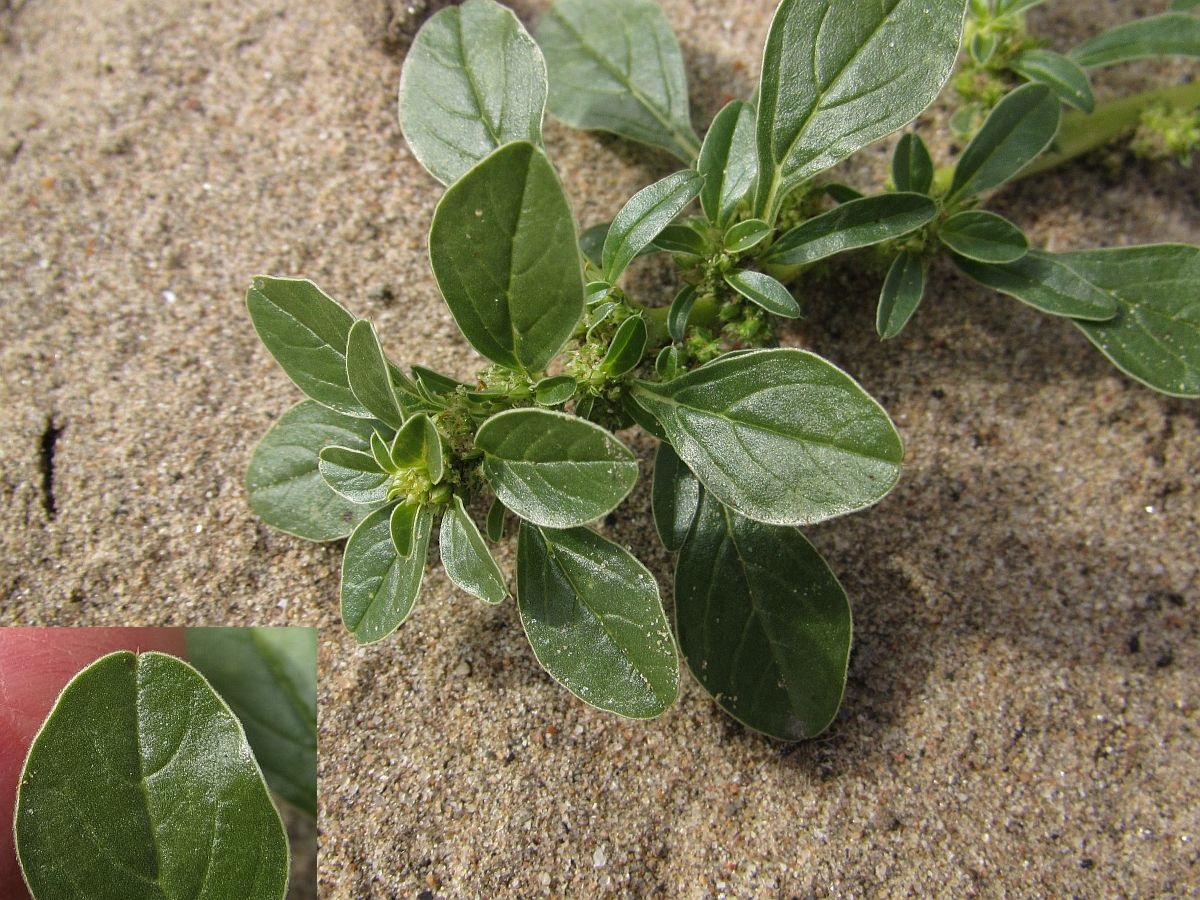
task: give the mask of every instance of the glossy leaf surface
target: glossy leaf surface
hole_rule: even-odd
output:
[[[695,171],[685,170],[673,174],[639,191],[626,203],[613,220],[606,236],[602,254],[604,275],[607,282],[614,283],[639,252],[650,245],[658,234],[680,214],[698,193],[703,183],[703,178]]]
[[[782,740],[801,740],[815,737],[828,726],[837,713],[844,689],[852,634],[851,612],[846,594],[822,557],[797,529],[754,522],[731,511],[705,492],[694,524],[677,559],[675,582],[676,625],[681,649],[694,676],[726,712],[753,729]]]
[[[359,320],[354,323],[349,332],[346,353],[347,379],[352,391],[359,402],[371,415],[393,429],[400,427],[405,418],[394,386],[390,365],[384,354],[374,327],[369,321]]]
[[[949,217],[938,230],[938,238],[949,248],[960,255],[977,261],[989,263],[1007,263],[1016,261],[1025,255],[1029,248],[1028,240],[1017,226],[1000,216],[984,210],[967,210]]]
[[[918,134],[910,132],[902,136],[895,148],[892,163],[892,178],[897,191],[927,194],[932,186],[934,175],[934,167],[931,155],[924,141]]]
[[[758,216],[773,221],[785,196],[796,186],[872,142],[903,127],[935,99],[948,78],[959,48],[967,0],[885,0],[875,3],[848,3],[843,0],[783,0],[775,14],[764,51],[757,112],[758,179],[753,208]]]
[[[317,629],[298,627],[192,627],[185,631],[189,661],[204,675],[238,717],[271,790],[314,819],[317,815]]]
[[[508,367],[533,372],[541,371],[570,336],[583,311],[583,278],[573,218],[558,178],[543,152],[529,143],[513,143],[499,149],[459,179],[444,195],[435,212],[430,237],[430,256],[435,277],[457,324],[471,344],[489,359]]]
[[[669,443],[662,441],[658,446],[655,460],[652,490],[652,510],[656,531],[665,548],[676,553],[682,546],[698,510],[701,490],[700,485]]]
[[[758,219],[747,219],[739,222],[728,230],[724,236],[724,246],[726,251],[732,253],[743,253],[753,248],[772,235],[773,229],[765,221]]]
[[[1031,251],[1015,262],[1002,265],[983,263],[956,256],[953,260],[960,270],[979,283],[1012,297],[1048,314],[1101,321],[1113,318],[1117,311],[1117,304],[1114,297],[1064,263],[1061,256]]]
[[[733,219],[739,204],[753,184],[757,166],[754,107],[743,101],[734,99],[717,114],[706,133],[696,168],[705,180],[700,195],[701,206],[708,221],[717,225],[726,225]]]
[[[601,369],[607,372],[615,379],[633,370],[641,361],[648,339],[648,332],[645,320],[642,316],[636,315],[627,319],[619,326],[607,351],[601,362]]]
[[[334,446],[321,449],[319,456],[319,468],[321,475],[329,486],[340,495],[354,503],[367,504],[378,504],[386,501],[390,477],[388,473],[381,471],[372,453]]]
[[[582,700],[598,708],[632,718],[648,718],[659,715],[672,704],[678,692],[679,672],[675,645],[660,600],[657,585],[650,573],[625,550],[585,527],[560,531],[544,529],[522,522],[518,545],[518,605],[522,624],[540,664],[560,683]]]
[[[1079,64],[1088,68],[1100,67],[1145,57],[1168,56],[1200,57],[1200,19],[1183,12],[1170,12],[1133,21],[1117,26],[1072,49],[1070,56]]]
[[[163,654],[121,652],[105,656],[80,672],[66,686],[32,744],[18,788],[15,833],[18,855],[32,894],[40,900],[80,897],[80,885],[96,900],[234,900],[283,898],[286,889],[289,853],[286,836],[239,722],[199,673],[184,662]]]
[[[733,270],[724,275],[725,283],[743,297],[771,313],[782,317],[795,318],[801,316],[801,308],[786,286],[770,276],[760,272],[749,270]]]
[[[1086,113],[1092,112],[1096,103],[1088,75],[1080,65],[1069,57],[1042,48],[1034,48],[1022,52],[1013,59],[1010,65],[1013,70],[1028,80],[1042,84],[1050,88],[1060,100]]]
[[[396,630],[411,613],[420,590],[432,526],[433,513],[424,507],[415,518],[410,555],[399,556],[394,545],[390,525],[392,509],[382,508],[369,515],[349,538],[343,558],[341,582],[341,614],[344,623],[361,645],[383,639]]]
[[[691,127],[685,74],[679,46],[665,14],[654,0],[558,0],[542,17],[535,36],[545,56],[550,78],[549,112],[562,121],[577,128],[608,131],[661,148],[690,164],[699,149],[699,142]]]
[[[369,420],[344,416],[312,400],[305,400],[289,409],[270,429],[255,449],[246,474],[246,486],[251,509],[269,525],[290,534],[314,541],[329,541],[345,538],[371,509],[340,496],[326,482],[319,472],[319,453],[327,446],[339,446],[363,452],[369,451],[373,428]]]
[[[753,350],[717,359],[665,384],[638,382],[633,396],[658,419],[675,449],[704,486],[725,503],[755,519],[778,524],[808,524],[868,506],[882,498],[898,479],[903,450],[898,433],[881,407],[844,372],[814,354],[797,349]]]
[[[483,472],[505,506],[526,520],[551,528],[565,528],[589,522],[612,510],[628,493],[637,479],[638,465],[632,454],[619,440],[599,426],[568,414],[537,409],[519,409],[502,412],[488,419],[477,431],[475,447],[484,453]]]
[[[488,603],[498,603],[505,599],[507,592],[503,575],[490,553],[478,528],[467,512],[460,497],[456,495],[442,518],[439,543],[443,565],[448,576],[460,589]]]
[[[894,193],[865,197],[843,203],[834,209],[815,217],[783,234],[763,257],[764,263],[776,265],[805,265],[841,252],[871,245],[896,238],[923,226],[937,215],[938,205],[926,195],[915,193]]]
[[[688,318],[699,296],[694,285],[686,285],[675,297],[668,311],[668,332],[673,341],[682,343],[685,337]]]
[[[515,141],[541,142],[541,129],[547,95],[547,76],[540,50],[513,13],[491,0],[468,0],[460,6],[440,10],[421,27],[405,58],[399,89],[400,126],[415,156],[435,178],[447,186],[500,146]]]
[[[876,320],[877,331],[882,339],[889,339],[898,335],[907,324],[922,300],[926,286],[927,264],[919,255],[911,253],[900,253],[889,268],[880,296]]]

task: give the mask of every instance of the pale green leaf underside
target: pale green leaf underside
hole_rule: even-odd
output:
[[[801,315],[801,308],[786,286],[770,276],[753,270],[734,270],[723,275],[725,283],[743,297],[771,313],[782,317],[795,318]]]
[[[521,140],[539,144],[547,93],[547,75],[540,51],[514,14],[491,0],[470,0],[458,7],[441,10],[423,25],[406,56],[400,83],[399,106],[401,128],[416,157],[432,175],[444,184],[451,184],[495,149],[508,143]]]
[[[462,499],[456,495],[450,508],[444,513],[441,525],[439,544],[443,565],[448,576],[459,588],[488,603],[499,603],[508,595],[502,573],[490,553],[477,527],[465,509]]]
[[[391,535],[390,520],[393,510],[385,507],[375,511],[362,522],[347,542],[342,565],[341,588],[341,611],[343,622],[361,645],[378,641],[395,631],[411,614],[420,590],[432,527],[433,513],[428,507],[422,507],[417,514],[409,556],[398,556]]]
[[[289,853],[286,836],[240,724],[198,672],[180,660],[158,653],[135,654],[124,651],[105,656],[75,676],[63,691],[31,747],[18,788],[15,832],[18,855],[32,894],[40,900],[80,897],[84,885],[91,900],[234,900],[283,898],[286,889]]]
[[[672,704],[678,692],[679,674],[676,649],[653,576],[631,554],[587,528],[552,531],[522,522],[518,545],[518,605],[522,623],[539,663],[560,683],[582,700],[598,708],[632,718],[648,718],[659,715]]]
[[[717,114],[706,133],[696,168],[705,179],[700,195],[700,202],[708,222],[720,225],[728,224],[733,219],[739,204],[753,184],[757,165],[755,141],[755,108],[742,100],[733,100]]]

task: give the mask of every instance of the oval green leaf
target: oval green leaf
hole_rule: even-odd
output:
[[[1018,260],[1028,252],[1029,246],[1028,239],[1018,227],[999,215],[983,210],[967,210],[949,217],[938,230],[938,239],[958,255],[981,262],[990,263],[1009,263]]]
[[[545,378],[538,382],[534,388],[535,401],[542,406],[552,407],[561,405],[573,397],[577,388],[577,380],[568,374]]]
[[[721,109],[712,122],[705,136],[696,168],[705,180],[699,198],[705,217],[714,225],[723,226],[733,221],[739,205],[753,184],[757,168],[754,107],[744,101],[734,100]]]
[[[1080,65],[1089,68],[1101,67],[1136,59],[1160,56],[1177,56],[1200,57],[1200,19],[1183,12],[1170,12],[1165,14],[1140,19],[1117,26],[1087,41],[1073,49],[1069,55]]]
[[[660,441],[655,459],[652,488],[652,510],[656,531],[665,548],[673,553],[680,550],[698,510],[701,490],[699,483],[668,442]]]
[[[724,247],[727,252],[738,254],[746,252],[759,244],[773,233],[773,228],[761,219],[746,219],[732,226],[724,235]]]
[[[810,524],[871,505],[883,497],[899,478],[903,449],[899,436],[883,408],[843,371],[814,354],[794,348],[750,351],[720,358],[666,384],[637,383],[633,397],[659,421],[674,448],[704,486],[726,504],[756,520],[777,524]]]
[[[686,224],[668,224],[654,239],[652,243],[653,247],[661,251],[693,257],[702,258],[706,257],[710,254],[711,249],[705,239],[698,231]]]
[[[505,527],[505,519],[506,509],[499,499],[495,498],[489,507],[485,527],[488,539],[494,543],[498,542],[503,539]]]
[[[541,372],[571,335],[584,307],[583,277],[573,218],[560,182],[542,150],[522,141],[500,148],[460,178],[444,195],[435,212],[430,237],[430,257],[436,280],[462,333],[480,353],[501,365],[530,372]]]
[[[405,419],[394,387],[390,365],[383,351],[373,324],[366,320],[357,320],[349,330],[346,353],[346,368],[347,380],[357,400],[374,417],[393,429],[399,428]]]
[[[694,285],[686,285],[677,294],[668,310],[667,326],[669,335],[675,342],[682,343],[685,339],[687,325],[692,309],[699,298],[699,293]]]
[[[1030,81],[1045,85],[1062,101],[1086,113],[1091,113],[1095,106],[1094,96],[1088,75],[1080,65],[1068,57],[1045,49],[1035,48],[1020,52],[1009,64],[1013,71]]]
[[[164,654],[121,651],[105,656],[76,675],[66,686],[30,748],[17,793],[15,827],[17,853],[31,893],[40,900],[80,897],[80,885],[88,885],[89,896],[128,900],[232,900],[284,898],[290,855],[285,832],[238,720],[202,676],[186,663]]]
[[[619,326],[599,367],[613,378],[618,378],[633,370],[641,361],[648,339],[648,332],[645,320],[641,315],[634,315],[627,319]]]
[[[498,147],[517,140],[541,144],[541,129],[547,95],[547,75],[540,51],[514,14],[491,0],[468,0],[460,6],[439,11],[421,27],[405,59],[399,87],[399,114],[401,129],[416,158],[437,179],[448,186]]]
[[[879,243],[899,237],[925,225],[937,215],[938,205],[930,198],[922,194],[901,192],[860,198],[843,203],[834,209],[813,218],[782,235],[761,260],[768,265],[806,265],[838,253]]]
[[[1117,302],[1109,292],[1094,284],[1062,261],[1062,257],[1038,251],[1030,251],[1014,263],[1002,264],[983,263],[957,256],[952,257],[958,268],[977,282],[1021,301],[1047,314],[1099,321],[1112,319],[1117,313]]]
[[[432,526],[433,512],[427,507],[422,507],[415,518],[410,555],[400,557],[395,550],[390,523],[392,509],[379,509],[366,518],[353,533],[347,543],[342,563],[340,604],[343,623],[354,635],[359,644],[377,642],[394,632],[412,612],[420,590]]]
[[[786,286],[770,276],[763,273],[750,270],[734,270],[724,274],[723,278],[727,285],[743,297],[771,313],[782,317],[795,318],[801,316],[801,308]]]
[[[932,158],[924,141],[919,135],[911,132],[902,136],[895,148],[892,163],[892,172],[893,182],[897,191],[928,194],[933,183],[934,169]]]
[[[474,446],[484,453],[483,472],[505,507],[531,522],[551,528],[566,528],[592,521],[616,507],[632,488],[638,476],[638,464],[630,451],[609,432],[597,425],[564,413],[535,409],[519,409],[502,412],[488,419],[478,430]]]
[[[550,79],[549,110],[555,117],[576,128],[607,131],[666,150],[688,164],[695,158],[700,142],[691,128],[685,72],[679,46],[663,11],[653,0],[558,0],[542,17],[535,35],[545,57]]]
[[[820,734],[835,718],[844,691],[852,633],[851,609],[845,592],[818,552],[796,528],[767,525],[741,517],[704,493],[694,525],[683,544],[675,572],[675,618],[680,647],[692,673],[723,710],[752,729],[782,740],[805,740]]]
[[[285,412],[256,447],[246,473],[246,485],[250,508],[269,525],[287,533],[312,541],[330,541],[347,537],[371,509],[340,496],[326,482],[319,472],[319,454],[325,447],[338,446],[367,453],[374,430],[369,420],[344,416],[312,400],[305,400]]]
[[[341,496],[355,503],[366,504],[377,504],[386,502],[391,475],[381,470],[373,454],[342,447],[333,446],[324,448],[319,452],[319,470],[326,483]]]
[[[448,577],[462,590],[486,602],[494,604],[503,601],[508,594],[503,575],[486,546],[478,528],[465,509],[462,499],[456,495],[451,506],[447,509],[442,519],[439,542],[442,562]]]
[[[522,522],[518,542],[518,606],[522,624],[539,663],[556,680],[584,702],[603,710],[638,719],[658,716],[673,703],[678,691],[679,673],[676,649],[653,576],[628,552],[589,529],[547,530]]]
[[[616,215],[606,235],[602,255],[605,280],[613,284],[641,250],[650,245],[658,234],[680,214],[697,194],[703,183],[703,178],[696,171],[684,170],[673,174],[637,192]]]
[[[914,314],[924,295],[928,264],[920,255],[906,252],[898,255],[890,267],[882,289],[877,310],[876,327],[881,339],[889,339],[898,335]]]

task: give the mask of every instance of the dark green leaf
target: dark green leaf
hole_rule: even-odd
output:
[[[740,295],[771,313],[784,317],[795,318],[801,316],[801,309],[799,304],[785,286],[771,276],[751,270],[734,270],[723,275],[726,284]]]
[[[928,263],[918,255],[911,253],[900,253],[891,265],[881,292],[877,313],[877,331],[882,339],[889,339],[898,335],[910,320],[924,295]]]
[[[550,113],[573,127],[608,131],[667,150],[689,164],[694,159],[700,145],[690,123],[685,72],[679,46],[664,13],[654,0],[558,0],[541,19],[535,36],[545,56],[550,78]]]
[[[419,387],[424,389],[425,393],[431,396],[437,396],[455,393],[459,387],[465,386],[460,382],[443,374],[419,365],[412,365],[412,371]]]
[[[1029,83],[1020,87],[1004,97],[991,113],[978,133],[964,151],[957,163],[946,203],[952,203],[959,199],[978,195],[997,187],[1014,177],[1048,147],[1057,132],[1061,115],[1061,103],[1045,85]]]
[[[398,557],[406,558],[412,555],[415,540],[418,536],[416,532],[421,516],[422,506],[418,503],[406,502],[395,505],[392,509],[388,524],[393,550]]]
[[[1066,56],[1045,49],[1035,48],[1020,52],[1010,63],[1012,70],[1028,80],[1042,84],[1051,89],[1060,100],[1086,113],[1092,113],[1095,105],[1094,96],[1087,73],[1078,63]]]
[[[449,185],[495,149],[514,140],[541,144],[541,129],[547,94],[546,68],[538,48],[514,14],[491,0],[468,0],[460,6],[441,10],[422,26],[405,58],[399,89],[400,126],[416,158],[441,182]]]
[[[1168,7],[1172,11],[1188,11],[1200,7],[1200,0],[1172,0]]]
[[[923,226],[937,215],[938,205],[926,195],[915,193],[895,193],[867,197],[847,202],[806,222],[782,235],[763,257],[765,263],[773,265],[805,265],[838,253],[879,243],[899,237]]]
[[[377,462],[372,454],[338,446],[330,446],[322,449],[319,454],[319,470],[326,483],[339,494],[352,502],[371,505],[382,503],[387,499],[390,475],[380,470]]]
[[[488,603],[500,603],[508,594],[502,573],[489,552],[477,527],[465,509],[462,499],[456,495],[443,516],[439,540],[442,562],[448,576],[459,588]]]
[[[898,480],[903,452],[900,438],[885,411],[844,372],[816,355],[795,348],[751,351],[717,359],[665,384],[637,383],[634,396],[662,425],[676,451],[706,488],[727,504],[756,520],[780,524],[809,524],[868,506],[882,498]]]
[[[483,472],[506,507],[531,522],[553,528],[564,528],[589,522],[609,512],[628,494],[637,478],[638,464],[628,449],[602,427],[567,414],[537,409],[518,409],[502,412],[488,419],[478,430],[474,446],[484,453]]]
[[[928,194],[932,186],[934,174],[934,167],[932,158],[925,143],[919,135],[910,132],[905,134],[897,143],[892,162],[892,178],[897,191]]]
[[[668,331],[672,340],[680,343],[684,341],[688,318],[699,295],[694,285],[686,285],[675,297],[668,311]]]
[[[619,326],[601,363],[601,369],[606,372],[613,378],[617,378],[630,372],[640,363],[647,344],[648,333],[645,321],[639,314],[627,319]]]
[[[677,254],[681,254],[703,258],[709,255],[710,249],[704,238],[693,228],[684,224],[669,224],[653,239],[653,246],[659,250]]]
[[[698,509],[701,489],[699,483],[668,442],[662,440],[658,446],[654,467],[652,491],[652,510],[656,531],[667,551],[675,552],[680,551]]]
[[[676,625],[682,651],[694,676],[725,711],[752,729],[782,740],[808,740],[823,731],[835,718],[844,690],[852,632],[851,612],[847,596],[823,558],[796,528],[760,524],[735,514],[704,492],[696,520],[683,545],[676,567],[675,586]]]
[[[655,361],[655,369],[660,378],[664,380],[671,380],[679,375],[681,362],[679,348],[673,344],[669,344],[661,349]]]
[[[577,380],[569,374],[544,378],[535,385],[534,392],[536,402],[540,405],[550,407],[561,405],[572,398],[577,388]]]
[[[558,178],[543,152],[529,143],[513,143],[499,149],[459,179],[446,193],[436,208],[429,240],[431,263],[440,288],[463,335],[486,357],[509,368],[541,372],[570,336],[582,313],[584,300],[582,272],[572,215]]]
[[[622,392],[620,399],[620,409],[628,418],[628,425],[636,424],[649,434],[661,440],[666,440],[667,436],[660,424],[649,411],[642,406],[627,392]]]
[[[1183,12],[1170,12],[1129,22],[1115,27],[1083,43],[1072,50],[1070,55],[1079,65],[1089,68],[1100,67],[1146,57],[1169,56],[1200,57],[1200,19]]]
[[[727,252],[737,254],[746,252],[759,244],[772,234],[773,228],[761,219],[746,219],[731,227],[724,236],[724,247]]]
[[[997,12],[998,14],[1011,16],[1042,4],[1046,0],[1002,0],[997,5]]]
[[[347,537],[370,509],[346,499],[331,489],[320,475],[318,454],[324,447],[339,446],[367,452],[374,432],[369,420],[344,416],[312,400],[305,400],[289,409],[271,428],[254,451],[246,475],[246,485],[251,509],[270,526],[312,541],[329,541]]]
[[[433,479],[431,470],[435,464],[429,459],[432,452],[440,458],[436,464],[440,467],[441,447],[437,430],[432,421],[426,414],[412,416],[397,433],[390,448],[390,455],[394,465],[398,469],[424,468],[431,476],[431,480],[435,481],[440,479]]]
[[[255,756],[272,791],[315,819],[317,815],[317,629],[298,627],[195,627],[185,630],[188,658],[219,693],[241,722]]]
[[[590,307],[603,301],[611,294],[612,287],[609,283],[602,281],[593,281],[585,284],[585,302]]]
[[[371,415],[355,397],[347,381],[345,356],[349,332],[354,322],[352,315],[309,280],[258,276],[254,279],[246,300],[251,319],[262,342],[291,379],[307,396],[345,415],[366,418]]]
[[[971,37],[969,51],[972,60],[980,66],[986,65],[992,58],[999,43],[999,38],[996,34],[977,31]]]
[[[420,590],[434,515],[429,507],[422,507],[415,518],[410,556],[397,556],[390,524],[392,509],[378,509],[362,522],[347,542],[342,565],[341,588],[341,613],[344,624],[354,635],[360,645],[383,639],[396,630],[411,613]]]
[[[647,718],[659,715],[672,704],[677,694],[679,673],[675,647],[653,576],[628,552],[584,527],[561,531],[539,529],[523,521],[518,542],[518,605],[522,623],[539,663],[561,684],[582,700],[598,708],[632,718]]]
[[[349,332],[346,353],[347,379],[353,393],[361,405],[376,418],[392,429],[399,428],[405,419],[393,383],[389,364],[384,354],[373,325],[369,321],[359,320],[354,323]]]
[[[391,473],[398,470],[391,457],[388,443],[380,436],[378,432],[372,432],[370,439],[370,452],[380,470],[386,472]]]
[[[783,0],[775,14],[764,53],[757,114],[758,177],[753,211],[762,218],[773,222],[785,196],[796,186],[872,142],[903,127],[935,99],[948,78],[959,48],[966,6],[965,0],[889,0],[883,3],[847,3],[842,0]]]
[[[1061,256],[1031,250],[1016,262],[1005,264],[987,264],[956,256],[953,261],[964,273],[977,282],[1028,304],[1047,314],[1102,321],[1113,318],[1117,311],[1117,303],[1113,296],[1076,272],[1073,268],[1064,263]]]
[[[1025,255],[1029,248],[1028,240],[1017,226],[1000,216],[983,210],[966,210],[950,217],[939,227],[938,236],[942,243],[960,255],[980,262],[991,263],[1007,263],[1016,261]]]
[[[496,497],[489,507],[485,526],[488,539],[495,543],[503,539],[504,534],[505,516],[506,510],[503,503]]]
[[[658,234],[680,214],[696,195],[703,183],[702,177],[691,169],[673,174],[637,192],[618,213],[611,224],[603,248],[603,267],[605,279],[613,284],[642,249],[650,245]]]
[[[239,722],[198,672],[180,660],[161,654],[122,651],[105,656],[76,675],[63,691],[32,744],[16,794],[15,847],[30,890],[40,900],[88,897],[106,900],[279,900],[286,892],[289,854],[286,835]]]
[[[707,220],[717,226],[724,226],[734,219],[739,204],[753,184],[757,168],[754,109],[749,103],[734,99],[715,116],[704,139],[696,168],[705,180],[699,198]]]
[[[580,251],[587,260],[598,269],[602,269],[602,253],[605,240],[611,223],[603,222],[590,226],[579,235],[579,243]]]
[[[864,194],[858,190],[850,186],[836,182],[830,182],[823,185],[824,192],[836,202],[840,204],[863,198]]]

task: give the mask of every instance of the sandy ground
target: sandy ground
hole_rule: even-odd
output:
[[[420,610],[392,641],[359,650],[337,622],[338,545],[314,545],[270,531],[246,507],[241,477],[255,440],[298,396],[250,330],[241,299],[253,273],[306,275],[379,326],[391,355],[467,377],[479,365],[439,300],[426,266],[425,234],[439,191],[404,148],[393,113],[400,58],[370,46],[343,7],[306,0],[27,0],[6,23],[0,73],[0,624],[314,624],[322,626],[320,897],[653,894],[678,896],[1186,894],[1200,886],[1200,778],[1197,774],[1198,406],[1159,396],[1122,377],[1071,327],[974,287],[945,268],[907,333],[885,346],[873,339],[873,279],[851,273],[813,294],[811,319],[783,335],[845,365],[891,410],[909,447],[904,480],[877,509],[811,531],[854,599],[857,638],[843,714],[822,740],[789,747],[750,734],[723,716],[687,676],[679,705],[655,722],[629,723],[584,707],[538,670],[511,604],[488,609],[459,594],[433,566]],[[1200,238],[1200,178],[1174,165],[1133,162],[1118,173],[1096,157],[1015,187],[995,204],[1051,249]],[[728,96],[749,93],[770,9],[765,2],[664,2],[682,32],[701,126]],[[633,190],[670,171],[664,157],[551,125],[546,140],[585,226],[610,216]],[[1099,6],[1051,2],[1034,17],[1058,47],[1161,4],[1123,0]],[[644,480],[607,533],[634,548],[667,584],[670,560],[647,535],[648,482]],[[1112,90],[1183,71],[1177,66],[1136,66],[1106,76]],[[545,4],[532,0],[518,7],[528,23]],[[651,270],[641,290],[667,291]],[[879,166],[882,149],[846,178]],[[632,438],[649,471],[649,441]]]

